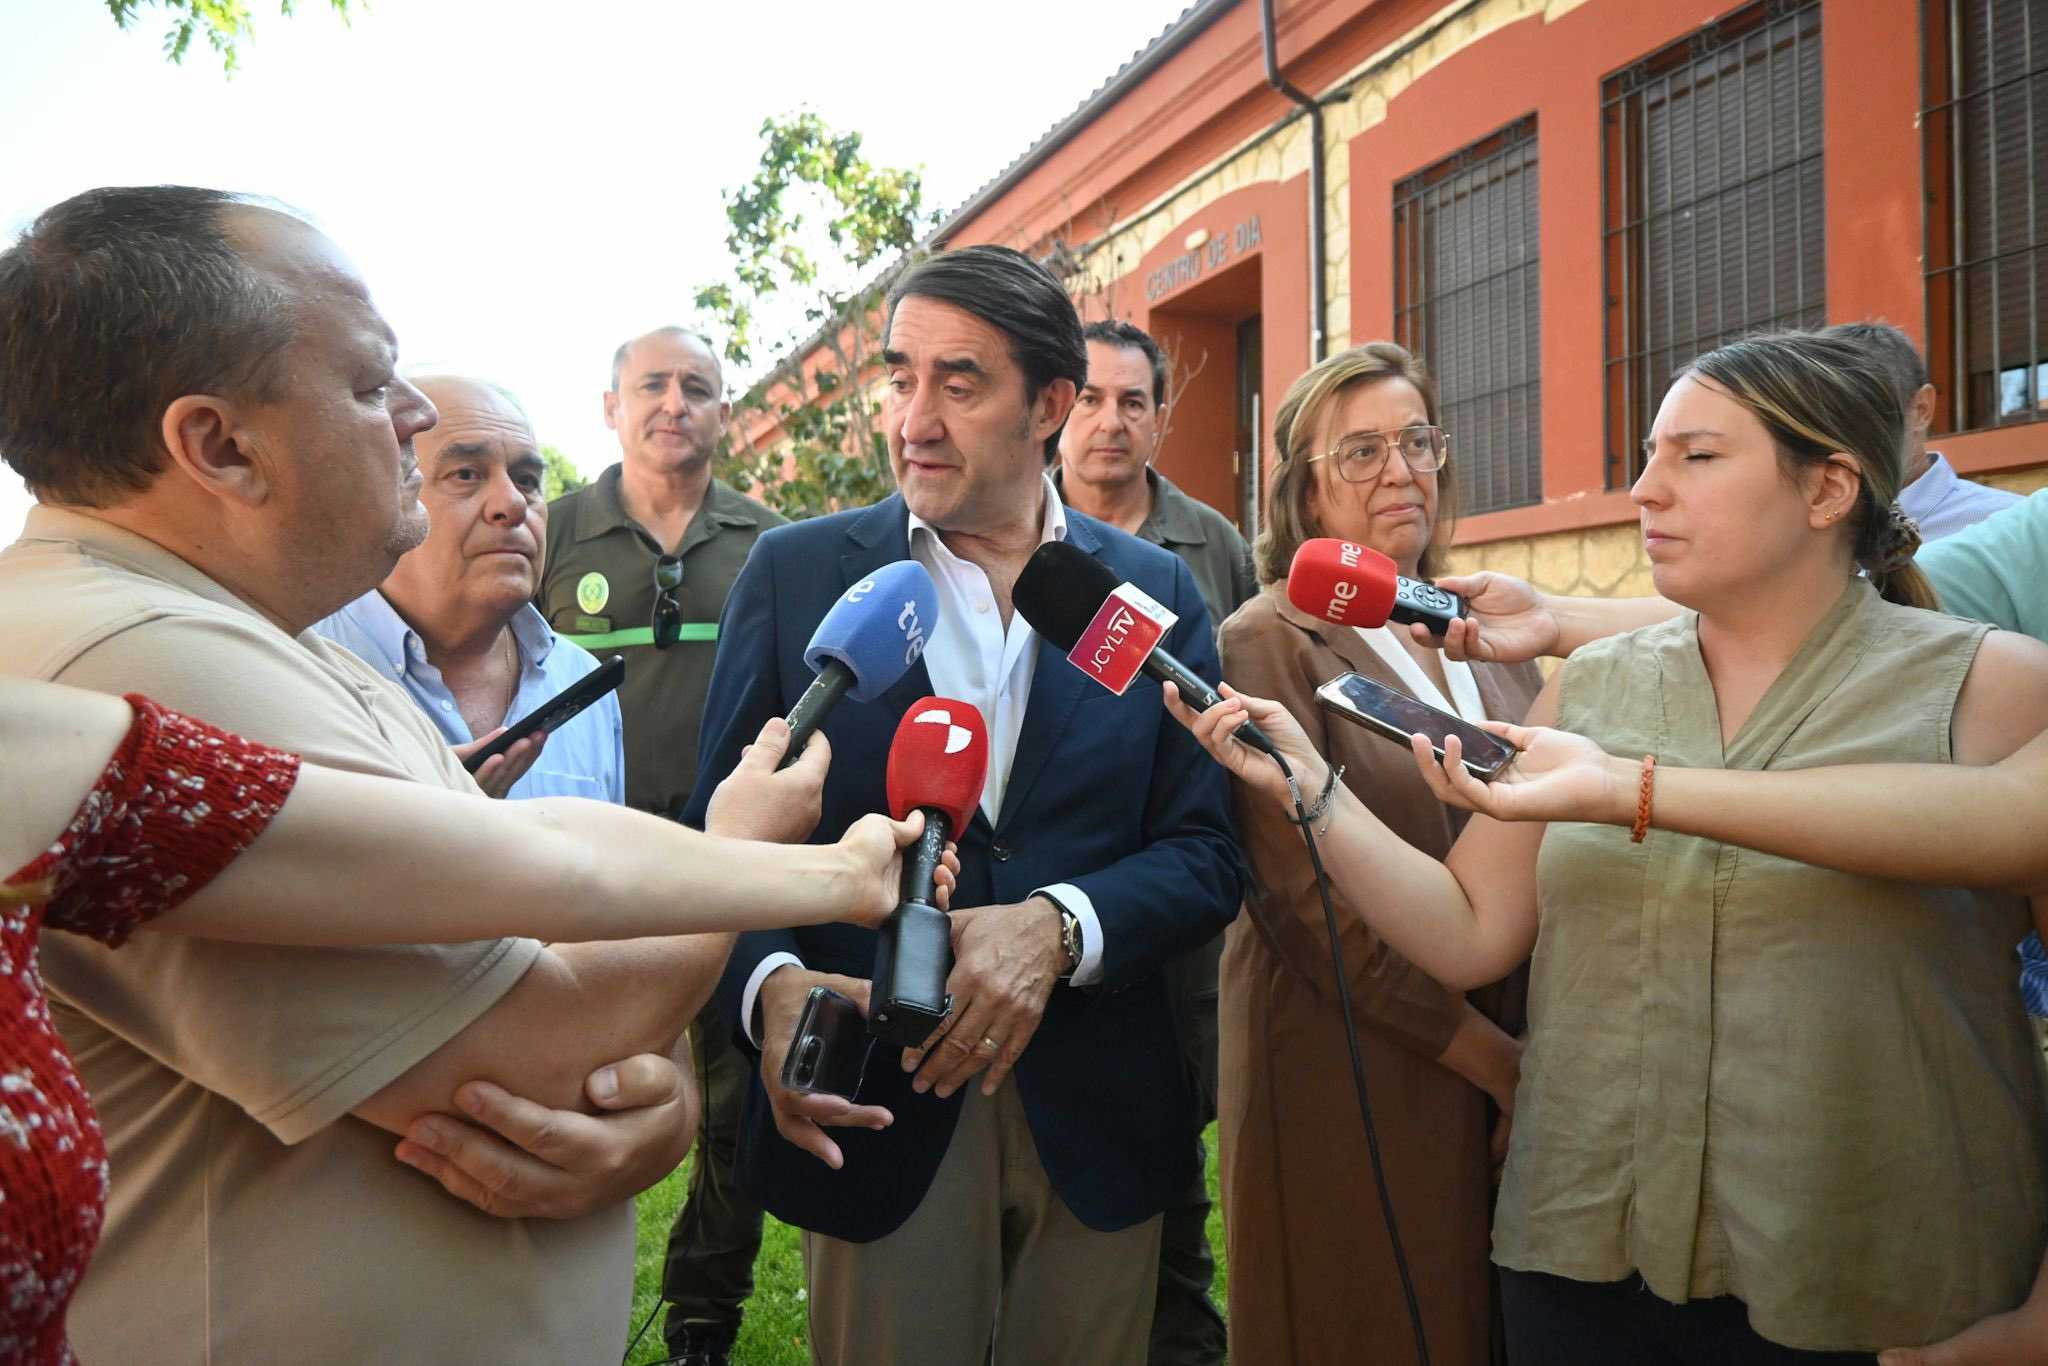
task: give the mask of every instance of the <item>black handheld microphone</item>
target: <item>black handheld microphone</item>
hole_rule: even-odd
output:
[[[1036,549],[1013,586],[1013,605],[1038,634],[1068,654],[1071,662],[1119,694],[1138,670],[1162,682],[1172,681],[1189,707],[1202,712],[1223,699],[1216,690],[1156,643],[1164,634],[1159,605],[1133,585],[1120,582],[1112,569],[1075,545],[1051,540]],[[1235,736],[1254,748],[1278,758],[1274,744],[1248,719]],[[1085,638],[1090,648],[1079,651]]]
[[[949,916],[937,907],[936,878],[946,842],[967,826],[980,802],[988,769],[988,742],[985,721],[973,704],[930,696],[912,705],[897,728],[887,762],[886,785],[890,813],[900,821],[916,810],[924,811],[925,825],[918,843],[905,854],[899,905],[879,930],[871,981],[869,1033],[901,1047],[920,1047],[945,1018],[951,1002],[945,987],[953,964]]]

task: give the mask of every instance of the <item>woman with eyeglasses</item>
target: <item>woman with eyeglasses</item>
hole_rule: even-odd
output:
[[[1584,736],[1632,766],[1632,828],[1573,821],[1509,824],[1474,815],[1446,860],[1421,857],[1372,809],[1336,789],[1321,847],[1332,881],[1388,939],[1448,982],[1482,982],[1532,954],[1529,1040],[1495,1233],[1511,1358],[1520,1365],[1777,1363],[1901,1361],[2039,1362],[2048,1333],[2048,1208],[2048,1100],[2039,1048],[2013,987],[2013,948],[2031,924],[2025,895],[1831,870],[1667,828],[1657,818],[1660,760],[1682,768],[1790,771],[1846,764],[1997,764],[2048,727],[2048,646],[1939,613],[1913,558],[1918,532],[1899,510],[1901,407],[1861,348],[1821,334],[1744,337],[1694,360],[1664,396],[1632,494],[1658,592],[1687,609],[1674,618],[1579,648],[1545,687],[1528,720]],[[1324,781],[1325,767],[1282,706],[1240,696],[1193,717],[1168,690],[1168,704],[1271,810],[1289,801],[1270,761],[1228,738],[1248,715],[1287,753],[1304,790]],[[1894,792],[1900,841],[1914,840],[1913,799]]]
[[[1278,808],[1240,785],[1237,820],[1256,888],[1226,936],[1219,1001],[1222,1190],[1229,1247],[1232,1358],[1242,1366],[1344,1366],[1407,1342],[1406,1309],[1359,1127],[1323,914],[1298,831]],[[1247,691],[1279,700],[1343,773],[1342,782],[1404,839],[1433,858],[1447,853],[1466,818],[1433,798],[1406,752],[1322,711],[1312,696],[1321,683],[1348,670],[1470,719],[1520,720],[1542,683],[1534,665],[1457,664],[1385,627],[1367,631],[1309,618],[1288,603],[1284,582],[1294,553],[1308,537],[1337,536],[1384,552],[1410,577],[1427,577],[1450,530],[1455,501],[1449,446],[1425,367],[1402,347],[1383,342],[1352,348],[1317,365],[1292,385],[1276,415],[1277,467],[1256,552],[1263,589],[1219,628],[1224,674]],[[1433,1360],[1441,1366],[1483,1366],[1494,1358],[1494,1279],[1487,1259],[1493,1168],[1503,1153],[1518,1071],[1522,979],[1469,995],[1442,985],[1383,943],[1345,898],[1337,898],[1344,964],[1396,1216],[1419,1293]]]

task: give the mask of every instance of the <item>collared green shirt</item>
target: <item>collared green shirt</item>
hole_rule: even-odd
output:
[[[1152,496],[1150,512],[1135,534],[1170,551],[1186,562],[1208,607],[1213,627],[1259,592],[1251,551],[1235,527],[1221,512],[1192,498],[1149,466],[1145,472]],[[1049,474],[1064,500],[1063,468],[1056,463]]]
[[[1544,832],[1536,871],[1540,918],[1529,984],[1530,1042],[1521,1064],[1512,1145],[1494,1219],[1494,1262],[1508,1268],[1609,1283],[1636,1271],[1663,1300],[1739,1296],[1757,1333],[1794,1349],[1862,1352],[1940,1340],[2027,1298],[2048,1223],[2048,1116],[2039,1046],[2014,989],[2014,945],[2029,927],[2026,901],[2009,893],[1930,887],[1835,871],[1659,828],[1635,844],[1622,827],[1554,821]],[[1693,612],[1581,648],[1562,666],[1559,724],[1618,754],[1703,769],[1785,770],[1858,763],[1948,763],[1955,703],[1987,628],[1886,602],[1858,578],[1814,628],[1733,738],[1724,740]]]
[[[653,649],[651,627],[655,590],[652,571],[663,547],[624,511],[619,492],[622,466],[614,464],[589,485],[550,503],[547,553],[536,604],[554,631],[604,659],[615,652],[626,657],[626,675],[618,696],[623,716],[627,805],[665,815],[680,809],[695,783],[701,715],[716,652],[717,624],[729,591],[760,533],[787,519],[715,478],[677,548],[685,570],[678,594],[685,622],[681,640],[664,650]]]

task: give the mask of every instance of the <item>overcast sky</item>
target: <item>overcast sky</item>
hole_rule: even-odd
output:
[[[403,364],[470,371],[505,383],[524,399],[541,433],[592,474],[617,458],[599,406],[611,352],[623,337],[688,315],[694,287],[720,274],[725,226],[719,193],[752,174],[761,120],[809,105],[837,128],[860,131],[874,160],[925,168],[928,202],[954,208],[1085,97],[1179,13],[1185,0],[1038,0],[1023,9],[988,2],[935,9],[809,0],[732,5],[666,0],[378,0],[344,28],[320,0],[299,0],[296,18],[279,18],[275,0],[251,0],[258,28],[231,80],[201,41],[177,68],[160,57],[164,17],[152,8],[124,35],[101,0],[0,0],[0,233],[9,242],[38,210],[93,185],[180,182],[268,193],[306,210],[357,260],[400,338]],[[12,473],[0,469],[0,544],[16,535],[29,499]],[[80,376],[78,401],[91,403],[91,377]]]

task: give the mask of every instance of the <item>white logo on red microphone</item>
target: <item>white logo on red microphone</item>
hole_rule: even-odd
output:
[[[949,726],[944,753],[949,755],[959,752],[970,744],[974,733],[968,729],[953,723],[950,711],[943,708],[934,707],[919,713],[912,718],[913,724],[935,724]]]
[[[1125,583],[1107,598],[1068,656],[1069,661],[1116,694],[1122,695],[1177,616],[1131,584]]]
[[[1359,588],[1354,581],[1340,580],[1333,584],[1330,602],[1322,614],[1326,620],[1339,623],[1343,622],[1350,603],[1358,596]],[[1354,571],[1359,570],[1364,551],[1361,546],[1348,542],[1339,542],[1339,562],[1343,568]]]
[[[1091,665],[1095,673],[1100,675],[1109,662],[1128,640],[1130,631],[1137,619],[1128,609],[1119,605],[1106,624],[1103,641],[1091,655]]]

